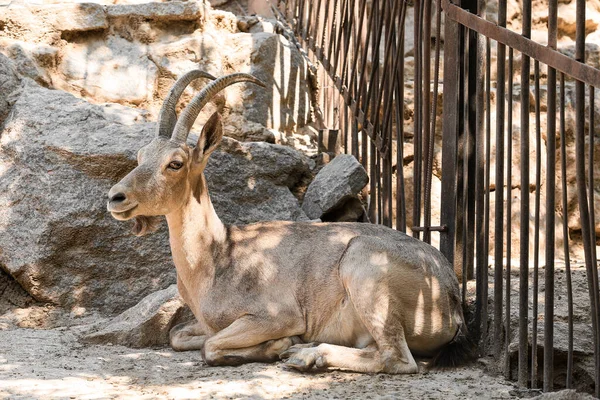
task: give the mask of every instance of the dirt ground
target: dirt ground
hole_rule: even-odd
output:
[[[119,398],[154,399],[246,398],[265,399],[275,398],[332,399],[362,398],[431,399],[476,398],[481,399],[510,398],[518,396],[514,386],[501,378],[485,373],[481,363],[465,368],[407,376],[371,375],[334,371],[323,373],[304,374],[283,369],[280,364],[249,364],[239,367],[208,367],[202,362],[199,352],[176,353],[169,348],[151,349],[134,349],[118,346],[84,345],[77,341],[78,327],[49,329],[34,329],[12,328],[0,331],[0,398],[19,399],[96,399]]]

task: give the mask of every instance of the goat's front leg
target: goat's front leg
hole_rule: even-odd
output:
[[[237,365],[249,362],[271,362],[279,360],[279,355],[293,345],[302,342],[297,335],[301,334],[301,327],[282,326],[282,322],[262,318],[250,315],[246,315],[205,341],[203,351],[203,356],[206,363],[211,366],[220,365]]]
[[[200,325],[196,320],[179,324],[171,328],[169,333],[170,345],[176,351],[201,350],[207,337]]]

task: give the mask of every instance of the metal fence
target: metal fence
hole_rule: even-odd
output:
[[[575,0],[576,22],[574,58],[557,50],[558,0],[549,0],[546,45],[532,41],[532,0],[522,0],[521,33],[507,29],[507,1],[499,1],[498,10],[488,14],[483,0],[398,1],[394,0],[279,0],[275,11],[293,33],[288,35],[313,63],[313,70],[320,84],[318,122],[331,152],[338,148],[357,157],[369,172],[368,211],[371,222],[387,224],[437,246],[454,264],[462,284],[464,302],[473,309],[471,331],[479,341],[481,356],[493,355],[507,377],[517,379],[521,387],[551,389],[562,387],[592,390],[600,397],[600,342],[597,244],[596,205],[593,191],[600,191],[600,167],[595,158],[600,148],[600,133],[595,125],[595,87],[600,87],[600,70],[585,64],[585,0]],[[592,331],[592,382],[586,387],[577,383],[581,338],[575,336],[575,325]],[[557,371],[555,327],[566,328],[566,371]],[[581,299],[582,290],[587,303],[584,314],[574,312],[574,298]],[[587,284],[574,287],[573,276]],[[571,260],[572,254],[582,254],[583,261]]]

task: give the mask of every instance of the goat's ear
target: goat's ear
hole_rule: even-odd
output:
[[[193,152],[193,161],[199,163],[205,161],[210,154],[217,146],[221,140],[223,135],[223,129],[220,115],[216,111],[208,120],[204,126],[199,138],[196,146]]]

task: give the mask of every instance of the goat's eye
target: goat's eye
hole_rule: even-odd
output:
[[[169,169],[178,170],[183,167],[183,163],[179,161],[173,161],[169,163],[168,167]]]

